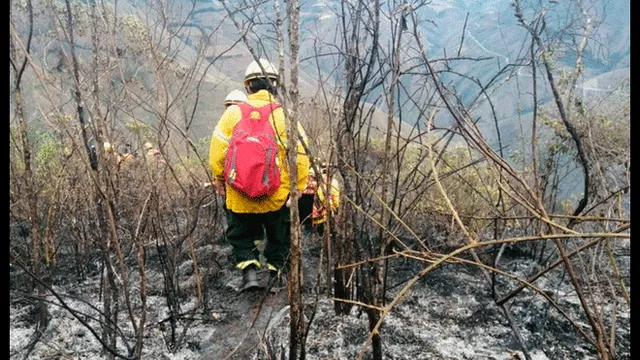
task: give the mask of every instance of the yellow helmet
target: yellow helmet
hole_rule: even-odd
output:
[[[259,62],[253,61],[246,69],[244,81],[245,83],[249,80],[259,78],[267,78],[275,80],[278,80],[279,75],[276,67],[266,59],[260,58]]]
[[[146,142],[144,145],[145,150],[148,150],[153,148],[153,146],[150,142]]]
[[[248,100],[247,97],[244,92],[243,92],[239,90],[232,90],[227,96],[224,101],[224,106],[227,106],[232,105],[238,102],[245,102]]]
[[[105,141],[103,145],[104,151],[109,152],[113,151],[113,148],[111,144],[112,143],[106,142]]]

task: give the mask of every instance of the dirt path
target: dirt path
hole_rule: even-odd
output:
[[[201,360],[244,359],[261,343],[264,336],[272,329],[279,326],[288,313],[289,303],[285,290],[273,295],[264,289],[246,292],[236,292],[237,283],[233,282],[215,292],[215,301],[219,304],[221,309],[226,310],[225,323],[215,330],[210,340],[213,345],[210,352],[204,354]],[[261,283],[266,284],[267,271],[258,274]]]

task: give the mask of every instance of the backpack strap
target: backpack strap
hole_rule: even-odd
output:
[[[276,109],[282,106],[278,103],[270,103],[255,109],[260,113],[261,119],[268,119],[272,112]]]
[[[250,104],[246,102],[238,103],[236,104],[240,107],[242,117],[243,117],[252,111],[258,111],[261,119],[267,119],[274,110],[282,106],[281,104],[277,103],[269,103],[260,107],[255,107]]]
[[[237,106],[240,108],[241,112],[241,119],[243,118],[256,108],[250,104],[246,102],[240,102],[242,103],[237,103]]]

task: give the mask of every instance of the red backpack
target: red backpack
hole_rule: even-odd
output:
[[[271,195],[279,189],[281,183],[280,178],[280,171],[278,165],[278,146],[274,130],[269,120],[271,112],[282,105],[273,103],[257,108],[247,103],[238,103],[242,114],[241,119],[234,128],[226,155],[224,173],[227,184],[250,198],[256,198]]]

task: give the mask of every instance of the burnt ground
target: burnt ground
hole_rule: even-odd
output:
[[[173,339],[161,272],[152,252],[148,254],[148,279],[147,323],[144,341],[143,359],[268,359],[267,353],[288,354],[289,320],[288,298],[285,292],[274,295],[261,291],[240,294],[234,289],[240,284],[239,273],[231,269],[228,247],[223,244],[201,246],[198,258],[215,260],[198,262],[205,277],[206,309],[196,304],[193,288],[193,268],[188,256],[182,256],[177,268],[181,290],[179,316]],[[459,264],[446,264],[419,280],[386,318],[381,332],[385,359],[525,359],[501,310],[491,298],[491,291],[477,268]],[[106,359],[97,340],[88,328],[79,322],[78,316],[99,333],[101,327],[89,317],[102,302],[99,298],[100,280],[97,259],[87,280],[81,282],[71,281],[72,268],[62,265],[50,281],[55,284],[53,288],[68,306],[83,314],[76,316],[58,306],[59,300],[49,295],[51,321],[27,359]],[[362,309],[354,305],[349,316],[335,316],[332,300],[323,294],[314,302],[318,248],[305,248],[304,255],[306,317],[313,317],[306,344],[307,359],[357,359],[368,337],[368,319]],[[525,290],[506,305],[517,323],[533,360],[556,359],[598,359],[597,354],[568,321],[541,296]],[[25,347],[35,332],[33,303],[20,289],[27,278],[21,268],[11,270],[10,341],[10,358],[21,359],[26,355]],[[561,271],[556,271],[534,283],[552,296],[567,314],[589,334],[587,323],[580,315],[580,305]],[[390,262],[388,302],[424,264],[401,260]],[[617,308],[616,346],[618,350],[617,359],[630,359],[630,311],[622,301]],[[502,269],[523,277],[535,273],[540,267],[533,261],[516,256],[502,258]],[[121,301],[120,325],[130,344],[134,342],[131,326]],[[130,283],[138,285],[137,270],[133,265],[130,270]],[[496,288],[503,295],[511,285],[504,281]],[[133,285],[134,308],[140,303],[138,292]],[[119,350],[125,352],[120,343]]]

